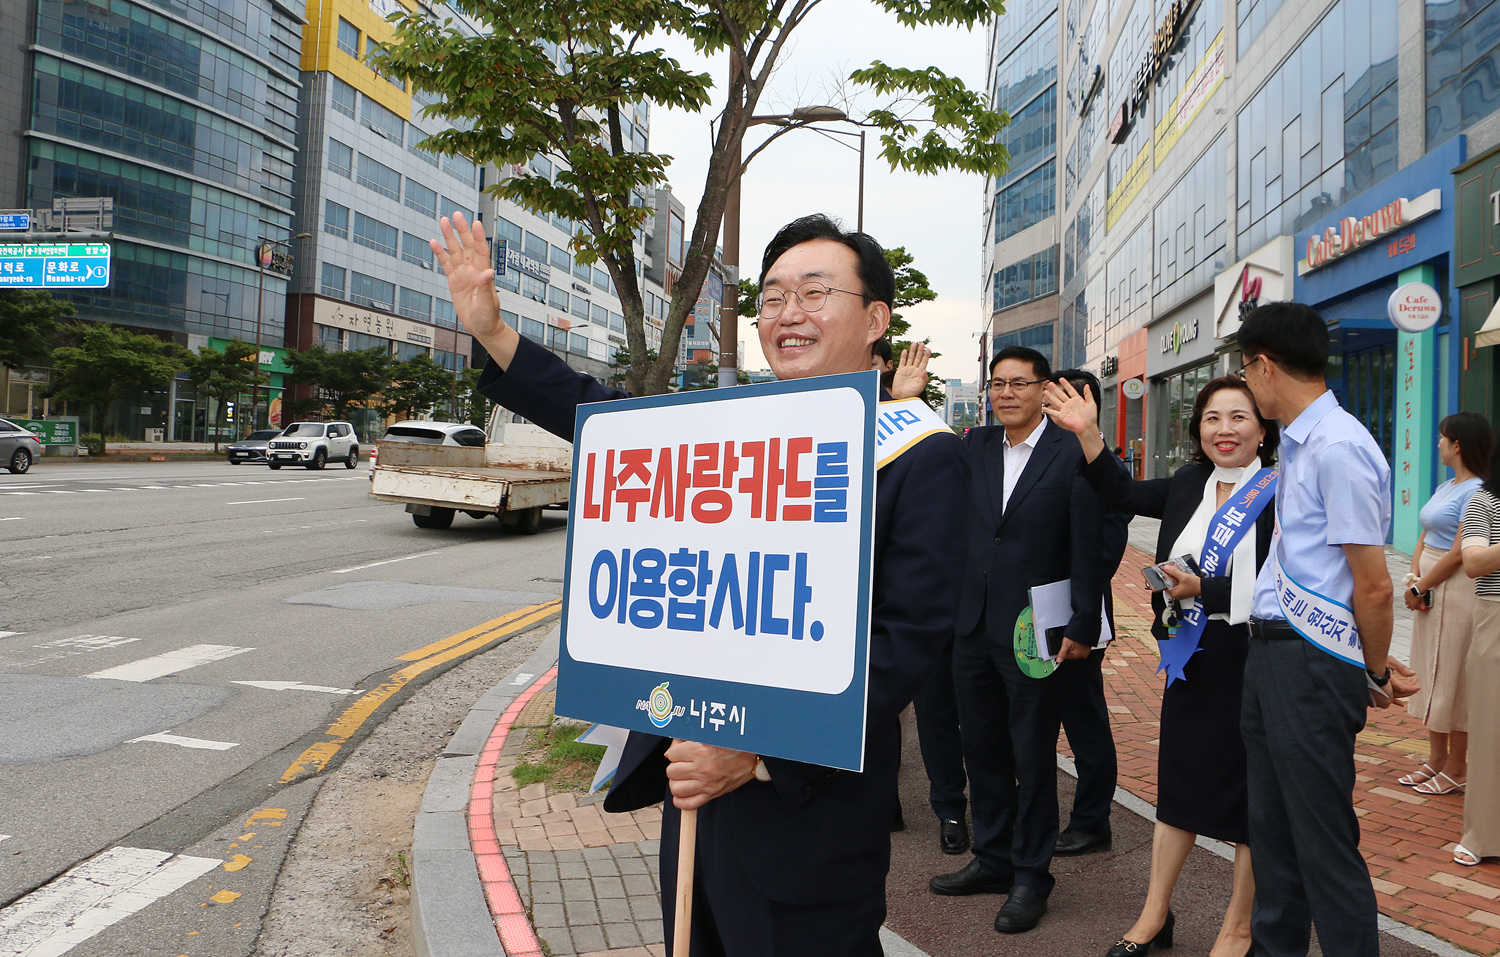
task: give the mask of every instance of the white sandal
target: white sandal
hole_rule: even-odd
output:
[[[1480,862],[1479,856],[1458,843],[1455,847],[1454,856],[1454,862],[1462,866],[1471,867],[1477,866]]]
[[[1444,795],[1464,792],[1466,788],[1466,782],[1460,782],[1451,777],[1444,772],[1439,772],[1436,776],[1414,786],[1413,790],[1417,793],[1428,795]],[[1447,786],[1441,783],[1447,781]]]
[[[1403,786],[1414,787],[1436,777],[1439,772],[1431,768],[1429,764],[1424,762],[1419,769],[1399,778],[1397,783]]]

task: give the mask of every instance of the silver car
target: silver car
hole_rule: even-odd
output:
[[[22,474],[28,471],[34,460],[42,455],[42,443],[40,437],[8,420],[0,419],[0,462],[14,474]]]
[[[268,461],[268,449],[269,441],[281,434],[279,430],[263,430],[254,432],[242,439],[226,446],[227,462],[236,465],[246,462],[264,463]]]

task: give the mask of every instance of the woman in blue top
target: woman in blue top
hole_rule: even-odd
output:
[[[1455,576],[1462,566],[1462,556],[1455,542],[1465,506],[1484,480],[1495,438],[1487,420],[1478,413],[1466,412],[1449,416],[1440,423],[1438,449],[1442,465],[1454,469],[1455,477],[1439,486],[1420,512],[1422,530],[1413,553],[1412,571],[1406,577],[1405,603],[1414,613],[1410,661],[1421,687],[1408,703],[1410,713],[1421,720],[1429,731],[1429,755],[1421,767],[1398,780],[1424,794],[1440,795],[1463,791],[1467,779],[1468,707],[1464,675],[1471,635],[1475,594],[1472,582],[1462,575]]]

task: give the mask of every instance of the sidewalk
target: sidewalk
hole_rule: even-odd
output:
[[[451,741],[435,770],[415,829],[413,904],[418,955],[508,957],[641,957],[665,955],[656,860],[661,818],[659,807],[622,815],[602,812],[602,795],[548,794],[544,783],[519,788],[510,773],[531,729],[551,724],[557,641],[549,636],[528,664],[479,702]],[[1462,826],[1462,795],[1424,797],[1394,783],[1426,754],[1426,731],[1401,710],[1373,712],[1355,759],[1363,766],[1354,800],[1363,828],[1362,846],[1377,890],[1387,953],[1456,952],[1443,941],[1481,955],[1500,955],[1500,866],[1460,867],[1450,857]],[[1114,581],[1118,638],[1105,665],[1107,694],[1119,757],[1121,815],[1148,814],[1154,798],[1162,679],[1154,673],[1158,657],[1149,630],[1149,596],[1139,569],[1150,563],[1149,552],[1131,547]],[[1138,907],[1138,891],[1117,870],[1131,853],[1129,881],[1144,877],[1148,827],[1130,850],[1072,860],[1093,869],[1094,909]],[[892,892],[890,924],[915,927],[944,907],[939,923],[954,924],[956,899]],[[1010,943],[987,931],[952,952],[1007,952]],[[881,937],[889,956],[924,957],[924,951],[885,929]],[[1155,550],[1155,523],[1134,522],[1131,541]],[[1407,657],[1411,612],[1398,608],[1398,656]],[[1408,557],[1387,550],[1396,582],[1408,567]],[[940,941],[921,937],[928,951],[947,954]],[[1211,853],[1224,856],[1228,846],[1199,841]],[[908,795],[908,822],[923,817]],[[1064,738],[1060,764],[1071,767]],[[1117,846],[1128,828],[1117,823]]]

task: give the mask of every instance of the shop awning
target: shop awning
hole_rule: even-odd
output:
[[[1475,347],[1482,347],[1500,345],[1500,302],[1498,302],[1488,315],[1485,321],[1475,335]]]

